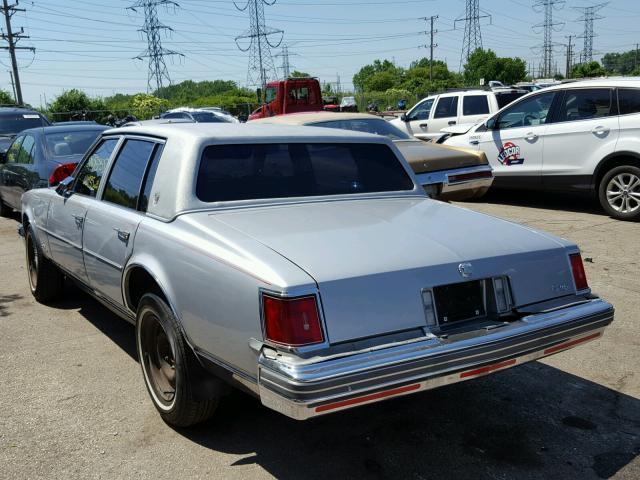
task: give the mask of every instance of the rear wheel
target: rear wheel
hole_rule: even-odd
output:
[[[28,277],[31,293],[39,303],[47,303],[60,297],[63,289],[63,276],[59,269],[49,260],[43,255],[34,233],[33,227],[28,224],[25,237],[26,257]]]
[[[199,398],[195,391],[196,383],[203,374],[202,369],[184,340],[172,311],[161,298],[153,294],[145,294],[140,301],[137,314],[136,339],[138,354],[146,387],[156,408],[165,422],[176,427],[186,427],[203,421],[211,417],[218,405],[218,396],[214,395],[207,398]]]
[[[612,217],[623,220],[636,220],[640,219],[640,168],[629,165],[624,165],[612,169],[604,175],[599,186],[599,200],[604,210]]]

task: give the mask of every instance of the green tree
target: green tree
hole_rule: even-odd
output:
[[[640,51],[634,49],[626,52],[618,53],[606,53],[602,58],[602,64],[605,69],[610,72],[621,75],[634,75],[634,70],[640,69]]]
[[[62,94],[55,98],[53,102],[48,106],[54,121],[59,121],[81,119],[79,120],[101,119],[104,115],[105,106],[102,99],[96,98],[92,99],[83,91],[76,89],[72,89],[63,92]]]
[[[574,66],[572,70],[572,78],[583,78],[598,77],[607,75],[607,71],[600,63],[596,61],[592,61]]]
[[[167,100],[159,98],[153,95],[141,93],[134,96],[132,102],[132,106],[137,117],[141,119],[147,119],[151,118],[155,115],[157,115],[167,108],[169,103]]]
[[[15,104],[15,102],[13,98],[9,93],[4,90],[0,90],[0,104],[5,105],[11,105]]]
[[[491,80],[498,80],[505,84],[512,84],[523,80],[526,76],[526,62],[520,58],[498,57],[495,52],[490,50],[476,49],[469,57],[464,67],[464,80],[469,85],[479,85],[480,79],[484,79],[486,83]]]
[[[290,73],[290,77],[297,78],[308,78],[312,76],[308,73],[296,70],[295,70]]]
[[[364,91],[384,91],[388,89],[393,88],[396,83],[396,76],[395,72],[389,71],[380,71],[382,72],[377,72],[367,78],[364,84]]]
[[[366,91],[370,90],[370,87],[377,87],[384,86],[392,76],[394,80],[394,83],[400,80],[403,74],[403,69],[396,67],[391,61],[384,59],[386,60],[376,60],[371,64],[363,66],[358,73],[355,74],[353,78],[353,83],[357,90],[362,91]],[[369,83],[370,79],[376,75],[383,73],[387,74],[380,76]],[[386,88],[390,88],[394,85],[392,85]]]

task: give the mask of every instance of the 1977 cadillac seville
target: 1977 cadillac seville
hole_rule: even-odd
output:
[[[429,199],[392,142],[384,137],[313,127],[178,124],[132,127],[105,131],[72,176],[55,189],[34,189],[23,196],[21,230],[25,237],[30,288],[37,301],[48,302],[60,295],[63,278],[72,279],[115,312],[136,325],[137,347],[145,383],[157,410],[170,425],[186,426],[209,418],[230,383],[256,394],[264,405],[298,420],[478,377],[556,353],[598,338],[613,318],[613,306],[591,294],[577,245],[529,228]]]

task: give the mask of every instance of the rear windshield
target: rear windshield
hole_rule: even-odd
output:
[[[57,131],[53,133],[49,133],[45,135],[46,145],[48,152],[55,157],[62,157],[74,155],[83,155],[88,149],[103,130],[84,130],[82,131]]]
[[[199,123],[229,123],[229,120],[215,114],[211,112],[192,112],[191,114],[195,121]]]
[[[524,91],[522,92],[500,92],[495,94],[499,109],[509,104],[515,100],[528,93]]]
[[[392,140],[403,140],[412,138],[407,134],[385,120],[375,119],[348,119],[328,121],[313,123],[312,126],[350,130],[386,136]]]
[[[414,188],[413,182],[396,156],[388,146],[380,144],[283,143],[278,144],[224,145],[208,146],[204,151],[197,178],[196,195],[201,201],[208,202],[295,197],[305,197],[399,191],[408,191]]]
[[[0,135],[14,135],[26,129],[50,125],[48,121],[36,113],[28,114],[22,114],[0,115]]]

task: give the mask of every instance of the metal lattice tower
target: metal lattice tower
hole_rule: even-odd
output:
[[[552,42],[552,31],[558,31],[564,26],[564,22],[553,22],[553,11],[561,8],[565,5],[565,0],[535,0],[533,7],[534,11],[540,12],[544,11],[544,22],[533,26],[534,30],[542,29],[544,33],[543,42],[541,46],[543,57],[542,71],[541,74],[544,77],[552,77],[554,70],[554,66],[553,57],[554,49],[557,45]]]
[[[482,48],[482,40],[480,22],[480,18],[492,18],[489,14],[482,12],[479,6],[479,0],[466,0],[465,16],[457,18],[454,22],[454,28],[456,28],[458,22],[465,21],[465,26],[460,65],[461,68],[475,50]]]
[[[280,54],[275,55],[275,57],[282,57],[282,64],[281,68],[283,72],[283,78],[286,79],[290,77],[290,72],[291,68],[289,58],[289,51],[287,45],[283,45],[282,50]]]
[[[582,12],[583,14],[577,21],[584,22],[584,33],[580,38],[584,38],[583,50],[581,54],[582,62],[589,62],[593,61],[593,39],[596,35],[593,26],[595,20],[601,19],[605,18],[595,14],[609,3],[607,2],[601,4],[585,7],[573,7],[573,8]]]
[[[148,72],[148,80],[147,91],[150,92],[154,91],[154,86],[156,94],[161,94],[162,88],[166,85],[170,85],[171,81],[164,57],[167,56],[183,55],[175,51],[166,49],[162,47],[161,38],[161,32],[172,31],[171,28],[159,22],[157,12],[158,6],[173,7],[179,6],[176,2],[169,0],[138,0],[131,6],[127,8],[137,12],[137,9],[143,9],[145,18],[143,26],[139,31],[146,35],[148,45],[147,50],[134,58],[140,60],[147,58],[149,59]]]
[[[236,43],[239,49],[244,52],[250,52],[247,80],[249,84],[255,85],[259,84],[263,89],[269,79],[273,79],[277,78],[277,74],[270,48],[278,48],[282,42],[283,30],[276,29],[265,25],[264,5],[273,5],[276,0],[270,2],[266,0],[248,0],[243,8],[234,3],[237,9],[241,11],[249,10],[250,20],[250,28],[235,38]],[[269,36],[280,33],[280,39],[276,44],[272,44],[269,40]],[[249,39],[251,44],[246,48],[242,48],[237,41],[242,39]]]

